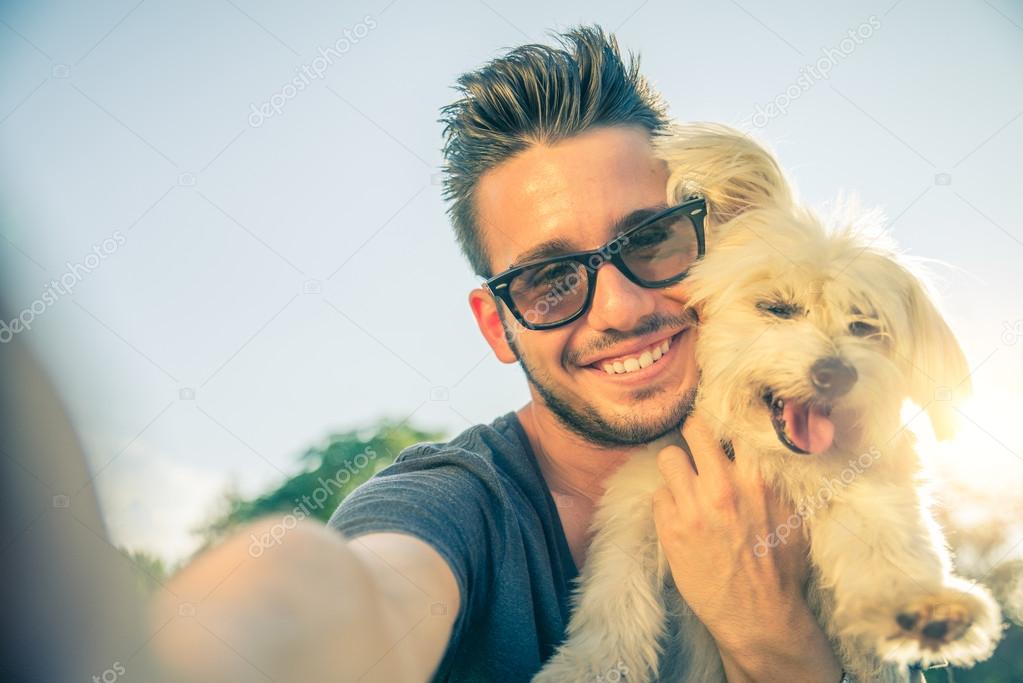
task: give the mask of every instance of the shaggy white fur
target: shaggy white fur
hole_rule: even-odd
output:
[[[670,165],[669,204],[698,192],[708,199],[708,255],[694,266],[688,280],[689,304],[700,316],[696,356],[702,374],[695,409],[712,418],[721,442],[743,442],[752,457],[736,461],[737,468],[755,468],[799,513],[749,551],[762,554],[795,532],[808,535],[813,573],[807,597],[847,671],[858,681],[904,681],[909,663],[969,665],[990,656],[1002,632],[1001,612],[986,588],[954,575],[943,535],[930,514],[914,438],[899,416],[907,398],[927,413],[939,438],[953,434],[955,402],[970,390],[969,371],[957,341],[906,258],[896,255],[879,230],[879,216],[845,208],[827,225],[798,204],[772,155],[740,132],[717,124],[680,125],[656,142],[657,153]],[[652,493],[663,483],[652,452],[640,452],[611,477],[592,524],[594,534],[575,594],[567,638],[533,683],[624,681],[677,681],[706,683],[725,680],[714,641],[677,592],[656,537],[651,508]]]

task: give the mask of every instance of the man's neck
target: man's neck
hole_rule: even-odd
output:
[[[563,425],[552,412],[541,405],[534,399],[517,411],[517,415],[528,437],[548,486],[553,494],[586,500],[595,505],[603,495],[607,480],[622,465],[639,452],[655,452],[672,443],[679,443],[678,439],[669,435],[645,445],[614,448],[598,447]]]

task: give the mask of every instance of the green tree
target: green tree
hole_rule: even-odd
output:
[[[131,562],[137,591],[144,599],[149,597],[165,584],[173,569],[168,569],[163,559],[143,550],[130,550],[122,547],[117,549]]]
[[[200,552],[217,542],[243,523],[271,514],[287,514],[293,512],[326,521],[344,498],[354,489],[392,462],[404,448],[417,443],[440,441],[444,435],[440,432],[419,430],[405,423],[384,419],[365,429],[356,429],[330,435],[322,445],[311,447],[298,457],[300,471],[285,480],[273,490],[253,498],[246,498],[232,487],[224,492],[220,510],[197,530],[202,539]]]

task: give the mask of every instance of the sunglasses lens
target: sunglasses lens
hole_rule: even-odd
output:
[[[588,287],[588,271],[582,264],[573,262],[555,262],[526,270],[519,274],[509,285],[510,295],[521,316],[531,325],[547,325],[563,321],[578,313],[585,305]]]
[[[675,214],[658,220],[630,235],[627,242],[621,246],[621,257],[634,275],[648,284],[655,284],[675,279],[688,270],[698,257],[698,247],[697,232],[691,217],[683,214]]]

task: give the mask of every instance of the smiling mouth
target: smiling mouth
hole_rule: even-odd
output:
[[[772,390],[768,389],[761,396],[770,413],[771,422],[779,441],[791,451],[801,455],[818,454],[825,452],[833,445],[835,432],[834,424],[830,417],[833,406],[812,402],[807,403],[775,396]]]
[[[581,367],[598,371],[603,374],[613,376],[618,375],[647,374],[642,372],[651,366],[660,363],[662,358],[666,358],[689,327],[681,329],[674,334],[635,352],[612,359],[602,359]]]
[[[621,374],[628,374],[645,368],[658,362],[670,350],[672,338],[667,338],[661,341],[628,356],[624,356],[614,361],[599,361],[590,365],[590,367],[599,367],[608,375]]]

